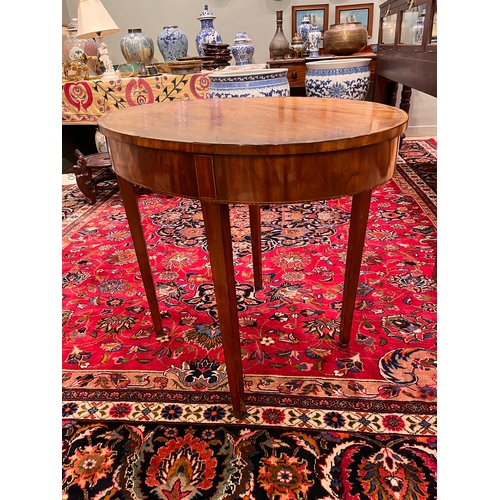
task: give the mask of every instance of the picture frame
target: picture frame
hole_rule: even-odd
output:
[[[293,38],[297,32],[298,27],[301,23],[303,18],[306,14],[310,16],[311,24],[316,24],[323,37],[325,31],[329,28],[329,4],[317,4],[315,5],[306,5],[292,6],[292,32],[291,37]]]
[[[336,6],[335,15],[335,24],[342,24],[346,22],[346,19],[351,19],[353,16],[356,22],[361,22],[368,32],[368,38],[372,38],[373,16],[374,3],[368,3],[366,4],[356,4]]]

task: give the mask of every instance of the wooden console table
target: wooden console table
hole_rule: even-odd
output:
[[[116,173],[156,333],[162,336],[163,328],[134,186],[138,185],[166,193],[200,200],[203,214],[232,404],[235,417],[241,418],[245,410],[243,379],[229,212],[229,203],[250,204],[250,221],[254,250],[254,280],[258,287],[261,282],[261,268],[258,263],[260,248],[260,205],[297,203],[348,196],[353,196],[343,294],[339,344],[345,346],[349,342],[372,189],[388,181],[394,173],[401,134],[406,130],[408,117],[406,113],[390,106],[364,101],[299,97],[192,100],[132,107],[108,114],[99,119],[99,129],[107,138],[113,169]]]

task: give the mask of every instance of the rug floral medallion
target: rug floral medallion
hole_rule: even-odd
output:
[[[62,353],[63,383],[63,498],[92,500],[201,499],[321,499],[433,499],[437,489],[437,308],[436,283],[432,278],[436,253],[436,198],[437,144],[431,140],[403,140],[394,179],[373,191],[350,346],[341,349],[338,340],[351,199],[347,198],[296,205],[262,207],[263,290],[254,290],[248,207],[230,206],[246,404],[244,419],[237,420],[232,411],[200,202],[139,189],[137,195],[164,325],[162,337],[155,334],[119,190],[102,191],[95,206],[88,205],[76,186],[63,186],[63,307]]]

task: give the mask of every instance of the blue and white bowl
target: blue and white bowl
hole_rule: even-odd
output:
[[[208,97],[213,98],[252,97],[285,97],[290,96],[290,86],[287,77],[288,68],[245,69],[241,66],[242,70],[221,71],[208,74],[210,82],[208,92]]]
[[[305,92],[308,97],[325,97],[355,100],[365,100],[369,89],[370,79],[370,70],[369,66],[371,59],[367,58],[335,59],[310,62],[306,62]]]

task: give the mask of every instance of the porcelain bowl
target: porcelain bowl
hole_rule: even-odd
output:
[[[210,82],[208,92],[208,97],[213,98],[252,97],[283,97],[290,96],[290,86],[287,77],[288,68],[278,68],[246,69],[242,68],[241,70],[224,70],[208,74]]]
[[[368,92],[370,80],[370,68],[369,66],[371,59],[367,58],[354,58],[350,59],[338,59],[324,60],[312,62],[306,62],[305,92],[308,97],[325,97],[355,100],[364,100]]]

